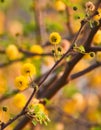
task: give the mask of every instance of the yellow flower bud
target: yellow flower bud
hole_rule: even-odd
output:
[[[94,44],[98,44],[96,45],[101,44],[101,30],[98,30],[93,39]]]
[[[49,37],[49,39],[50,43],[56,45],[54,44],[59,44],[61,40],[61,35],[60,37],[59,33],[55,32],[52,32]]]
[[[19,90],[23,90],[27,88],[28,88],[28,79],[25,77],[21,75],[21,76],[16,77],[15,81],[15,85]]]
[[[39,45],[32,45],[30,49],[30,52],[38,54],[42,54],[43,52],[43,48]],[[41,57],[39,56],[35,56],[36,59],[39,59]]]
[[[55,9],[58,11],[64,11],[66,9],[66,5],[60,0],[57,0],[55,3]]]
[[[16,46],[12,44],[10,45],[6,48],[6,54],[10,60],[14,60],[18,58],[19,52]]]
[[[30,63],[26,63],[22,66],[21,70],[21,74],[25,76],[31,76],[36,74],[36,70],[34,65]]]
[[[26,98],[24,94],[18,94],[14,96],[13,101],[14,105],[19,108],[23,108],[26,103]]]

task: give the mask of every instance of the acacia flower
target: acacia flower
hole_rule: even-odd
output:
[[[31,76],[36,74],[36,70],[34,65],[30,63],[26,63],[22,66],[21,70],[21,74],[25,76]]]
[[[94,44],[98,44],[96,45],[101,44],[101,30],[98,30],[95,35],[93,39]]]
[[[12,44],[10,45],[6,48],[6,54],[10,60],[14,60],[18,58],[19,54],[19,52],[16,46]]]
[[[59,44],[61,40],[61,35],[60,37],[59,33],[55,32],[52,32],[49,37],[49,39],[50,43],[56,45],[54,44]]]
[[[43,52],[43,48],[39,45],[32,45],[30,49],[30,52],[38,54],[42,54]],[[39,59],[41,57],[39,56],[35,56],[36,59]]]
[[[101,8],[98,8],[97,12],[99,13],[93,17],[94,20],[98,22],[101,18]]]
[[[21,93],[17,94],[16,94],[13,99],[13,102],[16,107],[20,108],[24,107],[25,104],[27,99],[26,98],[24,94],[19,94]]]
[[[15,85],[19,90],[23,90],[27,88],[28,88],[28,79],[25,77],[21,75],[21,76],[16,77],[15,81]]]
[[[59,0],[55,2],[55,7],[57,11],[64,11],[66,9],[66,5],[64,4],[65,3],[60,0]]]

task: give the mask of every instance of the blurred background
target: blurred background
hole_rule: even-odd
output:
[[[31,62],[35,64],[37,75],[33,78],[37,79],[40,76],[46,72],[54,65],[55,61],[53,56],[49,55],[38,57],[33,56],[29,57],[25,56],[24,58],[25,53],[22,53],[21,48],[30,52],[33,45],[37,45],[41,47],[43,53],[51,53],[53,47],[48,42],[49,36],[51,32],[57,32],[62,35],[62,39],[61,46],[63,50],[63,54],[69,48],[74,37],[77,33],[80,27],[80,21],[85,18],[86,12],[85,5],[88,0],[0,0],[0,121],[7,122],[11,118],[15,116],[19,112],[20,112],[28,98],[32,90],[30,87],[29,89],[19,93],[14,84],[14,79],[15,81],[16,76],[20,75],[20,70],[23,63],[27,62]],[[47,110],[49,117],[51,121],[47,126],[43,125],[38,125],[35,127],[30,123],[22,130],[101,130],[101,72],[101,68],[98,68],[93,71],[86,74],[77,79],[70,82],[55,95],[52,99],[47,105]],[[79,72],[89,66],[94,62],[96,58],[101,61],[101,52],[98,52],[95,57],[92,57],[88,54],[85,55],[75,67],[72,72],[73,73]],[[97,46],[101,46],[101,32],[100,29],[93,41],[92,45]],[[14,49],[10,51],[10,55],[6,52],[7,48],[11,45],[17,46],[20,50],[19,52]],[[19,119],[4,130],[12,130],[20,120]],[[53,73],[50,77],[54,75],[54,74],[61,75],[61,69]],[[33,52],[41,54],[40,49],[35,48]],[[22,94],[20,99],[14,98],[17,93]],[[7,107],[7,112],[3,111],[3,106]],[[99,1],[96,0],[90,0],[95,4]],[[101,19],[101,9],[99,8],[99,16]],[[12,59],[12,55],[16,55]],[[16,59],[20,59],[17,62]]]

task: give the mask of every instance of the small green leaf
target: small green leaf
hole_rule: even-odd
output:
[[[36,120],[32,120],[32,123],[35,127],[37,125],[37,121]]]
[[[80,45],[79,48],[81,52],[85,53],[85,49],[83,45]]]
[[[90,28],[93,28],[93,22],[90,20],[89,22]]]
[[[68,57],[67,55],[66,61],[69,62],[71,60],[72,56],[70,54]]]

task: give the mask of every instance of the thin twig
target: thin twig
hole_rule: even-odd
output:
[[[97,68],[97,67],[101,67],[101,62],[97,62],[95,63],[83,70],[74,74],[70,75],[69,79],[70,80],[68,81],[73,80],[80,77],[81,76],[82,76],[87,73]]]

